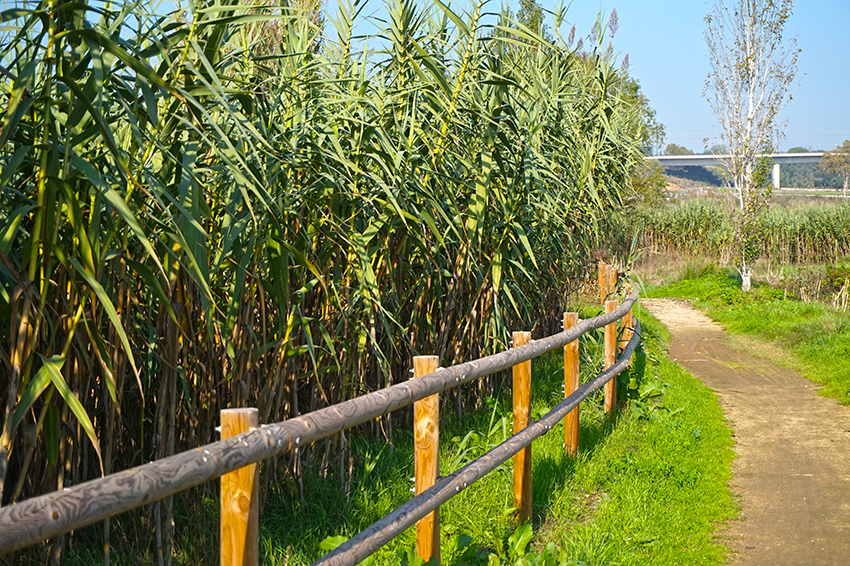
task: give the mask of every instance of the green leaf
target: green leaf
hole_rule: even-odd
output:
[[[321,550],[323,550],[326,552],[333,550],[348,540],[348,537],[341,535],[327,537],[321,541],[319,545]]]
[[[519,223],[514,222],[513,226],[524,248],[526,253],[531,260],[535,267],[539,268],[537,263],[536,258],[525,230]]]
[[[498,295],[500,288],[502,273],[502,254],[500,249],[495,254],[493,259],[491,268],[494,292]]]
[[[135,373],[139,373],[135,362],[130,344],[125,331],[119,317],[111,300],[105,290],[92,274],[88,273],[76,259],[70,257],[69,261],[77,271],[85,280],[87,284],[94,292],[116,331],[123,346],[129,362]]]
[[[8,255],[20,225],[22,221],[32,210],[36,209],[36,205],[21,205],[12,210],[7,219],[5,226],[0,226],[0,252]]]
[[[8,9],[0,12],[0,22],[8,22],[19,18],[26,17],[34,12],[31,10],[20,8],[14,8],[12,9]]]
[[[164,278],[166,278],[165,270],[148,238],[135,215],[121,196],[113,189],[107,186],[101,186],[103,195],[106,199],[124,219],[127,224],[148,253],[150,258],[157,264]]]
[[[17,403],[13,414],[10,428],[10,432],[15,431],[28,410],[50,384],[51,380],[46,366],[42,366],[30,381]]]
[[[51,358],[46,358],[39,354],[40,357],[54,386],[75,416],[92,443],[100,462],[101,470],[103,472],[103,465],[100,446],[94,428],[90,419],[84,408],[77,397],[71,392],[60,371],[65,359],[59,356],[51,356]]]
[[[465,23],[456,13],[452,11],[449,7],[439,0],[435,0],[435,2],[440,9],[447,15],[458,28],[458,29],[463,35],[468,36],[469,34],[469,30]]]
[[[159,86],[174,94],[174,90],[168,84],[140,59],[135,56],[130,54],[111,38],[93,29],[87,29],[75,29],[70,31],[57,34],[57,39],[61,37],[72,43],[78,36],[88,42],[98,44],[106,50],[114,55],[137,73],[145,78],[150,82]]]
[[[469,230],[475,235],[476,241],[480,239],[484,226],[485,214],[488,197],[488,191],[492,166],[492,158],[489,150],[484,150],[481,155],[481,168],[476,179],[476,187],[473,200],[469,207],[470,220],[469,221]]]
[[[19,123],[27,114],[30,108],[36,100],[31,96],[24,99],[23,96],[27,91],[26,87],[30,79],[38,70],[38,60],[31,60],[25,65],[14,82],[11,94],[11,100],[9,100],[3,125],[0,129],[0,144],[5,145],[16,131]]]
[[[128,267],[141,277],[150,290],[154,292],[160,300],[162,307],[166,308],[173,320],[178,321],[172,308],[169,297],[165,292],[159,279],[149,267],[141,263],[129,259],[125,259]]]
[[[512,533],[508,539],[508,553],[513,562],[525,555],[527,546],[533,536],[533,529],[530,522],[526,522]]]

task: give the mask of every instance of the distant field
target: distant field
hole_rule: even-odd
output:
[[[678,197],[723,196],[732,196],[732,191],[728,187],[706,184],[698,184],[691,180],[668,176],[668,182],[667,191],[671,196]],[[771,192],[774,197],[790,196],[795,197],[813,196],[827,198],[845,198],[841,188],[817,188],[795,187],[782,187]]]

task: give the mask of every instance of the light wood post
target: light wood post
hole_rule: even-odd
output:
[[[635,322],[636,321],[633,308],[632,307],[624,319],[623,345],[623,349],[625,349],[632,338],[634,334]],[[626,280],[624,283],[624,293],[626,296],[630,296],[634,290],[630,281]],[[631,367],[633,362],[633,355],[628,362],[629,367]]]
[[[616,360],[617,344],[617,321],[614,321],[605,326],[604,343],[604,370],[613,366]],[[604,389],[604,410],[609,416],[613,414],[617,402],[616,395],[617,391],[616,384],[617,379],[615,378],[605,384]],[[618,301],[605,301],[605,312],[609,313],[615,310],[618,305]]]
[[[617,286],[618,273],[617,269],[609,265],[607,270],[608,282],[607,284],[609,296],[610,298],[611,294],[616,292]]]
[[[634,316],[631,308],[627,315],[623,318],[624,324],[622,340],[622,348],[625,349],[632,337],[634,333]],[[632,366],[632,359],[630,358],[627,365]]]
[[[414,403],[415,483],[415,494],[419,494],[433,486],[439,473],[439,396],[435,394]],[[436,564],[440,565],[440,531],[439,508],[418,521],[416,525],[416,549],[418,556],[427,562],[434,556]],[[413,358],[414,370],[414,377],[420,377],[438,370],[439,362],[438,356],[417,356]]]
[[[257,566],[259,562],[258,558],[259,534],[259,487],[258,464],[251,464],[221,477],[221,566]],[[225,409],[220,412],[222,440],[246,432],[259,426],[258,412],[257,408],[243,408],[239,409]]]
[[[598,260],[598,280],[600,295],[600,302],[604,303],[608,295],[608,284],[609,280],[608,269],[608,265],[602,260]]]
[[[520,522],[524,522],[531,518],[532,510],[531,469],[531,446],[529,445],[514,456],[514,505],[517,511]],[[514,434],[524,429],[528,424],[530,417],[531,360],[513,366],[513,430]],[[528,344],[531,340],[531,332],[513,332],[513,348]]]
[[[579,338],[564,346],[564,395],[565,399],[577,390],[579,383]],[[579,407],[578,406],[566,416],[564,423],[565,448],[568,455],[574,456],[578,453],[579,439]],[[577,324],[579,320],[578,313],[574,312],[565,312],[564,316],[563,327],[567,330]]]

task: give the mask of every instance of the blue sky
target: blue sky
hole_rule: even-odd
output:
[[[713,6],[713,0],[572,0],[537,0],[546,10],[554,11],[563,3],[569,6],[561,33],[565,38],[572,24],[576,24],[578,36],[587,36],[600,10],[606,19],[612,8],[618,9],[619,30],[614,39],[614,45],[620,56],[629,55],[631,73],[641,84],[666,131],[665,144],[676,143],[699,153],[705,149],[704,139],[708,138],[708,147],[720,142],[718,128],[710,107],[702,92],[709,70],[707,50],[703,37],[704,17]],[[798,0],[786,27],[786,37],[796,37],[800,49],[797,78],[792,86],[793,100],[780,115],[780,121],[786,124],[779,150],[802,146],[815,150],[830,150],[850,137],[850,42],[847,38],[850,27],[850,0]],[[385,16],[384,5],[388,0],[368,0],[362,15]],[[503,0],[489,0],[484,7],[486,12],[499,12]],[[463,10],[471,5],[471,0],[451,0],[451,4]],[[519,0],[506,0],[516,12]],[[550,16],[546,23],[551,27],[553,22]],[[327,0],[329,7],[335,1]]]
[[[576,23],[578,36],[587,36],[600,10],[607,17],[612,7],[618,10],[619,30],[613,42],[621,57],[628,53],[632,76],[638,80],[666,129],[666,143],[683,145],[698,153],[706,149],[703,140],[708,138],[708,146],[721,142],[716,121],[702,92],[709,69],[707,51],[703,37],[705,15],[713,7],[713,0],[576,0],[563,0],[569,6],[562,32],[565,37],[571,25]],[[850,0],[798,0],[786,28],[786,37],[796,36],[800,49],[797,79],[792,87],[793,100],[779,116],[786,125],[780,151],[800,145],[815,150],[830,150],[850,137],[850,42],[847,37],[850,29]],[[367,0],[360,17],[385,17],[385,0]],[[484,9],[488,12],[499,12],[503,0],[489,0]],[[554,11],[562,0],[537,0],[546,9]],[[472,3],[468,0],[452,0],[451,4],[467,9]],[[326,7],[333,12],[335,0],[326,0]],[[519,0],[505,0],[516,10]]]
[[[707,51],[703,38],[704,17],[714,3],[700,0],[618,0],[599,2],[574,0],[567,13],[565,33],[574,22],[580,35],[587,35],[600,9],[606,14],[614,7],[618,10],[619,30],[614,39],[615,48],[623,55],[628,54],[632,75],[639,81],[667,132],[666,142],[683,145],[698,153],[704,149],[703,138],[710,138],[709,146],[719,142],[716,121],[702,91],[709,70]],[[786,27],[788,36],[797,36],[800,53],[793,98],[779,118],[787,124],[780,150],[796,146],[828,150],[850,138],[850,42],[847,37],[850,26],[850,0],[799,0]],[[543,7],[552,10],[559,4],[555,0],[538,0]]]

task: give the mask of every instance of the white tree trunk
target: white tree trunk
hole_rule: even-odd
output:
[[[790,100],[789,88],[796,74],[797,56],[796,39],[783,40],[783,28],[793,9],[793,0],[714,0],[714,8],[706,18],[707,27],[704,35],[709,51],[710,72],[705,92],[719,123],[723,138],[729,146],[729,157],[725,163],[733,180],[741,215],[751,224],[767,205],[767,197],[761,190],[760,153],[775,147],[781,137],[782,127],[776,121],[777,115]],[[740,266],[743,291],[751,288],[751,265],[743,260]],[[754,234],[740,234],[741,260],[746,257],[745,242]]]
[[[741,274],[742,280],[742,284],[741,288],[743,292],[749,292],[751,289],[751,269],[748,265],[742,266]]]

